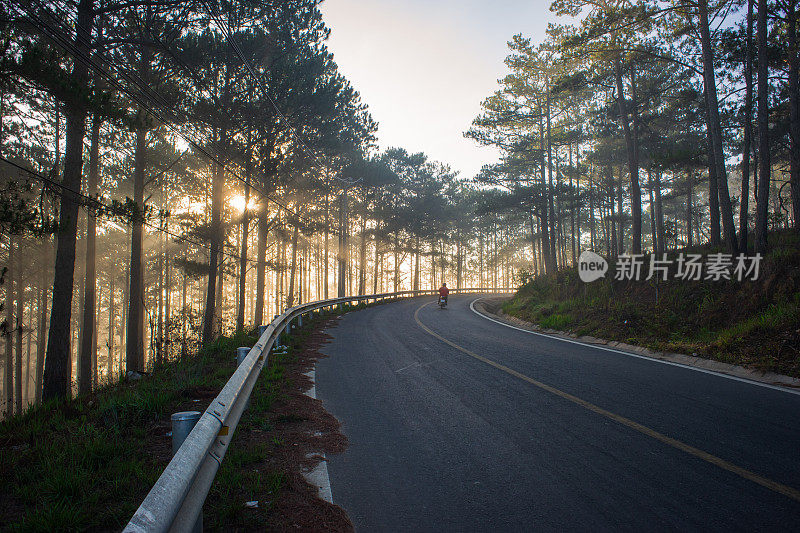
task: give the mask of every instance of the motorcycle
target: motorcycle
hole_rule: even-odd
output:
[[[447,299],[443,296],[439,296],[438,303],[438,304],[441,309],[445,309],[447,305]]]

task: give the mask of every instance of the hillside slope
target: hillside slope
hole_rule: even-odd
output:
[[[765,371],[771,371],[800,377],[800,237],[789,232],[771,235],[773,247],[760,263],[760,274],[756,280],[687,281],[675,278],[675,264],[671,268],[667,280],[646,280],[648,260],[646,256],[641,281],[615,280],[615,264],[611,264],[605,278],[589,283],[580,281],[576,267],[563,270],[554,275],[537,277],[524,284],[513,298],[503,305],[504,312],[544,327],[643,346],[657,350],[690,354]],[[680,251],[686,253],[710,254],[720,251],[706,247]],[[668,258],[675,259],[678,253],[671,253]]]

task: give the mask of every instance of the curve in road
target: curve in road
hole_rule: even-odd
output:
[[[470,312],[469,303],[475,298],[451,296],[450,307],[444,311],[429,305],[431,298],[405,300],[346,315],[329,333],[335,338],[323,351],[330,357],[317,364],[317,395],[341,422],[351,444],[343,455],[328,458],[334,500],[348,511],[358,530],[619,529],[734,529],[760,527],[793,530],[800,520],[800,470],[796,453],[800,448],[799,397],[776,390],[576,344],[506,328]]]

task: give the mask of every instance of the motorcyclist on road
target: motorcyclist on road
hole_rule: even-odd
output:
[[[447,303],[449,293],[449,289],[447,288],[446,283],[443,282],[442,286],[438,290],[440,298],[443,298],[446,305]]]

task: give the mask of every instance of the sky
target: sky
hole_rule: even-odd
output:
[[[320,8],[331,33],[328,45],[340,70],[360,93],[378,124],[378,143],[381,149],[393,146],[403,147],[410,152],[424,151],[431,159],[448,164],[464,178],[474,177],[483,165],[497,160],[499,152],[462,137],[480,111],[480,103],[498,88],[497,80],[507,73],[503,60],[508,54],[507,42],[519,32],[537,42],[543,40],[548,22],[567,22],[549,11],[550,0],[324,0]]]

